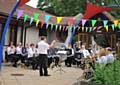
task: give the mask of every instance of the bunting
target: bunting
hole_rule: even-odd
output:
[[[38,18],[36,22],[36,26],[37,28],[40,21]]]
[[[97,21],[96,20],[92,20],[92,27],[94,27]]]
[[[31,25],[34,19],[32,16],[30,20],[30,25]]]
[[[108,25],[106,25],[106,30],[108,33]]]
[[[20,19],[18,18],[22,17],[24,10],[18,10],[17,15],[17,19]]]
[[[114,20],[114,24],[116,28],[118,25],[118,20]]]
[[[34,13],[34,19],[36,22],[40,14],[38,13]]]
[[[84,26],[87,20],[86,19],[82,19],[82,26]]]
[[[115,27],[114,24],[112,24],[112,28],[113,32]]]
[[[24,22],[26,22],[29,16],[28,15],[24,15]]]
[[[45,23],[49,23],[48,22],[51,17],[52,16],[46,15],[45,16]]]
[[[57,17],[57,24],[61,23],[62,19],[62,17]]]
[[[108,22],[108,20],[104,20],[103,22],[105,28]]]

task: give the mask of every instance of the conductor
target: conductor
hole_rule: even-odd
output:
[[[49,49],[49,45],[46,41],[46,38],[45,37],[41,37],[41,41],[38,43],[38,47],[39,59],[38,57],[39,67],[40,67],[39,70],[39,75],[42,76],[51,76],[49,75],[48,74],[47,66],[48,62],[47,51]]]

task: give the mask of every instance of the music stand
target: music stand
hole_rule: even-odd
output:
[[[58,69],[54,72],[59,71],[60,71],[60,73],[64,72],[65,74],[65,72],[62,67],[63,55],[64,57],[67,53],[67,51],[66,51],[60,50],[62,51],[58,51],[57,54],[60,55],[59,60],[60,58],[59,63],[59,69]]]

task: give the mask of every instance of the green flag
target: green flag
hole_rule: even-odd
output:
[[[52,23],[51,26],[51,32],[53,29],[54,25]]]
[[[92,32],[92,28],[91,26],[89,32]]]
[[[96,23],[96,20],[92,20],[92,26],[93,28]]]
[[[120,30],[120,24],[119,22],[118,27]]]
[[[39,15],[39,13],[34,13],[34,20],[36,21],[38,19]]]
[[[24,22],[26,22],[29,16],[28,15],[24,15]]]

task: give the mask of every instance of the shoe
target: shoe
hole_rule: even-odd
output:
[[[43,75],[46,76],[52,76],[50,75]]]

